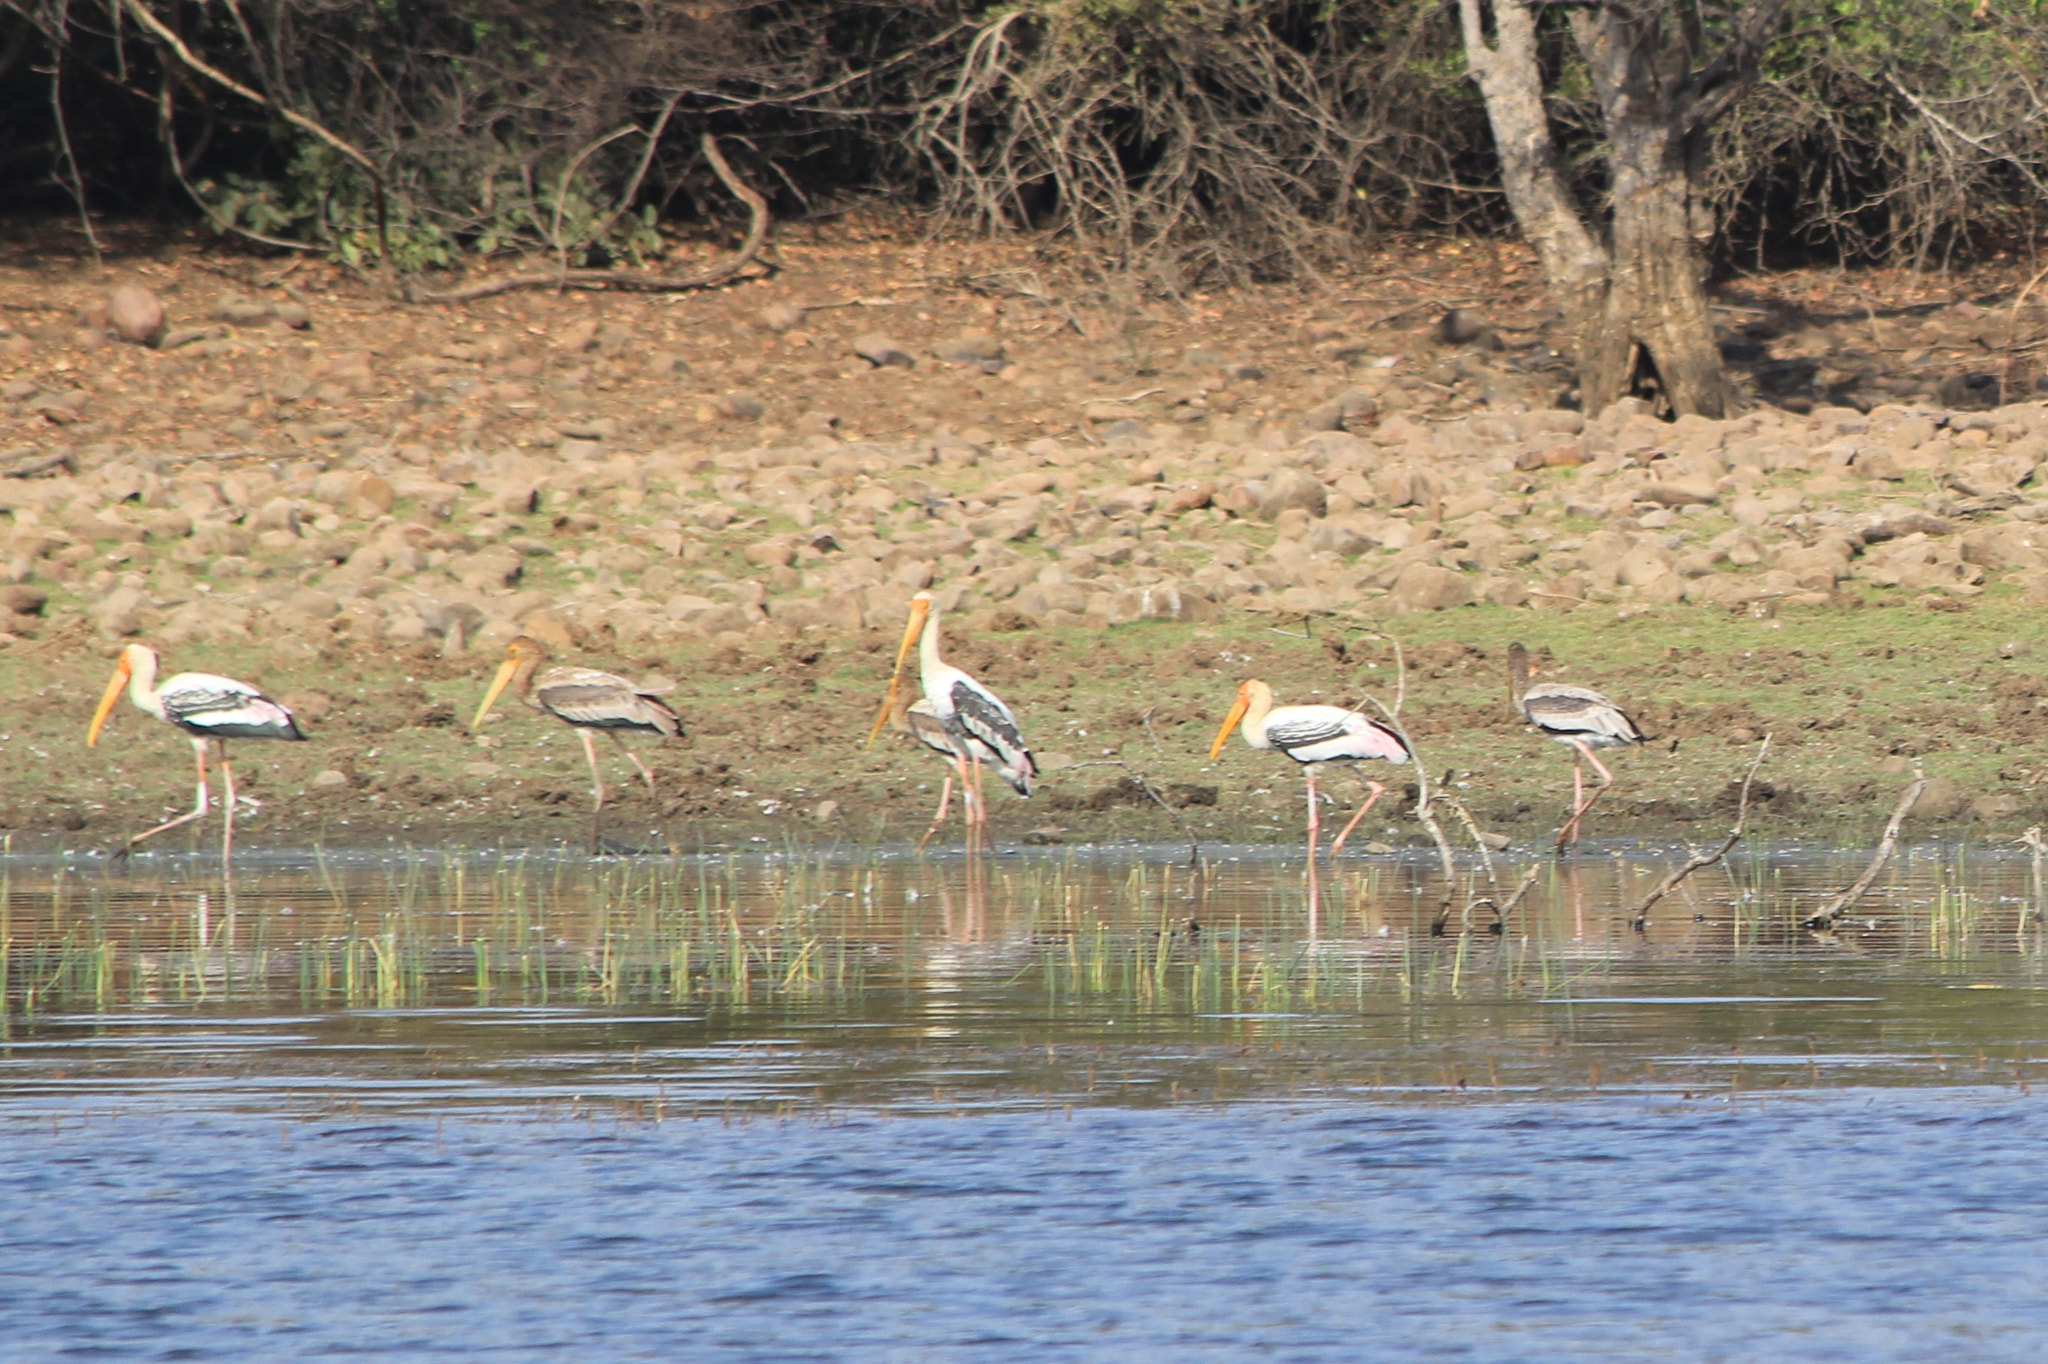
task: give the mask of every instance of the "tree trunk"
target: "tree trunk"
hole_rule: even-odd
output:
[[[1704,284],[1705,267],[1692,232],[1690,178],[1669,128],[1612,128],[1614,178],[1610,230],[1611,267],[1603,355],[1610,358],[1616,344],[1626,349],[1620,374],[1607,370],[1581,374],[1581,396],[1589,413],[1640,387],[1650,371],[1674,413],[1720,418],[1727,414],[1728,396]]]
[[[1608,144],[1610,204],[1604,235],[1577,205],[1562,175],[1545,108],[1534,15],[1526,0],[1458,0],[1466,54],[1494,131],[1508,204],[1541,262],[1570,339],[1583,407],[1590,415],[1643,386],[1651,375],[1674,413],[1725,416],[1730,401],[1709,314],[1704,265],[1695,237],[1694,170],[1701,157],[1706,128],[1751,84],[1764,41],[1776,26],[1786,0],[1757,0],[1723,31],[1725,51],[1708,64],[1695,65],[1705,27],[1698,7],[1662,0],[1573,12],[1570,26],[1599,98]],[[1491,11],[1494,41],[1487,42],[1482,17]]]
[[[1468,64],[1481,89],[1500,160],[1505,195],[1525,238],[1537,253],[1551,292],[1562,313],[1583,395],[1588,374],[1602,375],[1599,392],[1624,381],[1629,346],[1625,336],[1613,344],[1608,330],[1609,254],[1588,226],[1561,174],[1544,104],[1533,15],[1519,3],[1496,4],[1494,8],[1495,46],[1486,44],[1481,25],[1481,0],[1459,0]]]

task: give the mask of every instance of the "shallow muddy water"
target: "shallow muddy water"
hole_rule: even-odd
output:
[[[242,862],[231,892],[213,862],[140,857],[123,873],[98,862],[13,858],[0,866],[7,1005],[0,1055],[0,1246],[18,1289],[0,1299],[8,1358],[559,1357],[813,1359],[1906,1358],[1939,1343],[1971,1359],[2035,1358],[2048,1323],[2048,1182],[2036,1158],[2048,1131],[2048,943],[2028,916],[2039,889],[2023,850],[1947,845],[1906,848],[1832,938],[1797,923],[1862,869],[1868,849],[1762,848],[1695,875],[1634,929],[1631,910],[1686,849],[1601,847],[1541,869],[1497,936],[1480,896],[1508,897],[1531,860],[1462,867],[1444,935],[1428,931],[1444,899],[1432,858],[1360,858],[1324,875],[1312,921],[1297,853],[1217,848],[1034,849],[968,865],[894,850],[797,848],[748,856],[601,860],[472,852],[270,855]]]

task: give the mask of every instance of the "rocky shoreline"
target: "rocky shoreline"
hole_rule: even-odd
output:
[[[18,686],[54,651],[145,638],[183,661],[232,654],[290,672],[349,657],[368,670],[476,672],[521,631],[558,650],[689,667],[691,658],[845,657],[899,627],[910,594],[930,588],[957,634],[1023,657],[1037,638],[1070,653],[1145,622],[1227,634],[1284,625],[1441,635],[1462,609],[1496,635],[1673,612],[1757,620],[1897,604],[1940,614],[2048,598],[2048,404],[1958,408],[1903,401],[1762,405],[1729,421],[1660,421],[1634,399],[1589,420],[1549,405],[1555,357],[1487,331],[1354,331],[1328,320],[1264,316],[1235,349],[1149,342],[1074,336],[1041,313],[926,288],[888,315],[917,324],[884,334],[863,308],[803,306],[799,274],[688,303],[717,317],[677,327],[671,302],[527,300],[470,310],[388,310],[334,295],[299,305],[234,294],[193,319],[154,290],[110,298],[102,280],[71,280],[67,321],[6,339],[0,381],[10,447],[0,459],[1,644]],[[1948,384],[1965,399],[1997,389]]]

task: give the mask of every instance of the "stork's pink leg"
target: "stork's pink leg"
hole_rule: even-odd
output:
[[[578,728],[578,733],[584,747],[593,782],[593,806],[590,842],[590,849],[593,854],[599,851],[601,845],[599,841],[599,819],[605,796],[604,788],[594,749],[594,741],[588,728]]]
[[[921,853],[943,825],[949,813],[954,781],[952,774],[948,772],[942,787],[942,795],[935,815],[927,831],[916,847],[916,851]],[[967,804],[967,798],[963,796],[963,806]]]
[[[978,836],[977,847],[985,851],[987,847],[985,785],[984,777],[985,765],[981,761],[977,751],[972,760],[972,771],[974,786],[973,818],[977,828]]]
[[[630,746],[626,745],[615,732],[607,730],[606,733],[625,755],[642,776],[651,795],[657,793],[653,774]]]
[[[971,860],[975,837],[974,796],[966,759],[956,754],[954,764],[963,806],[964,847]]]
[[[1317,867],[1317,849],[1320,827],[1317,792],[1313,764],[1304,768],[1308,804],[1307,819],[1307,889],[1309,913],[1309,930],[1311,938],[1316,935],[1319,913],[1319,883]]]
[[[1369,798],[1342,830],[1330,847],[1329,854],[1333,861],[1339,856],[1346,841],[1351,833],[1383,794],[1385,789],[1383,784],[1367,779],[1366,784],[1370,790]]]
[[[1574,810],[1564,829],[1560,830],[1558,847],[1561,852],[1578,841],[1582,817],[1615,781],[1612,774],[1600,761],[1591,747],[1581,740],[1574,740],[1573,745],[1578,754],[1586,761],[1591,763],[1600,776],[1600,783],[1589,797],[1584,795],[1582,769],[1578,760],[1574,764],[1575,787]]]
[[[1572,811],[1557,834],[1557,851],[1562,852],[1577,842],[1577,822],[1583,799],[1582,765],[1576,756],[1574,766],[1574,797]]]
[[[219,761],[223,779],[223,810],[224,822],[223,847],[223,882],[232,881],[232,854],[236,796],[231,766],[224,740],[218,740]]]
[[[167,830],[203,817],[206,812],[208,801],[208,791],[206,761],[206,739],[202,737],[191,738],[196,762],[196,786],[195,805],[192,811],[133,836],[115,856],[124,859],[137,844]]]

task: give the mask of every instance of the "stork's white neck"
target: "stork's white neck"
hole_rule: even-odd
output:
[[[934,605],[928,611],[920,640],[920,664],[921,678],[928,686],[936,680],[945,667],[939,653],[939,611]]]
[[[1266,734],[1265,725],[1273,706],[1274,697],[1270,688],[1261,681],[1252,685],[1248,690],[1247,707],[1241,726],[1241,732],[1249,746],[1262,749],[1271,746]]]
[[[155,686],[158,670],[158,659],[153,650],[140,646],[130,646],[126,653],[130,671],[128,693],[133,706],[159,719],[165,719],[165,709]]]

